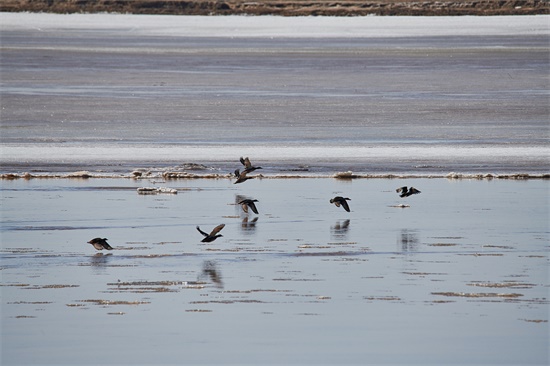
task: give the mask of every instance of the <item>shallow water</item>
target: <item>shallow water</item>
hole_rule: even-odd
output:
[[[540,180],[357,179],[353,180],[305,178],[301,179],[258,179],[235,185],[228,179],[171,180],[165,183],[125,179],[63,179],[2,181],[1,273],[2,277],[2,364],[123,364],[221,364],[344,363],[367,364],[548,364],[548,181]],[[206,245],[194,226],[198,225],[206,231],[224,222],[223,237]],[[245,215],[236,203],[243,197],[258,198],[259,215]],[[139,195],[135,189],[145,186],[165,186],[178,189],[178,194]],[[87,241],[96,236],[107,237],[115,250],[99,254]],[[350,214],[328,202],[335,195],[350,197]],[[403,199],[399,198],[394,188],[413,185],[423,193]]]

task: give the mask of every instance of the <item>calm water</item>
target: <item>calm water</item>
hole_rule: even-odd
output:
[[[412,179],[402,180],[378,179],[343,180],[307,178],[252,180],[236,186],[228,180],[181,180],[155,184],[178,189],[178,195],[138,195],[135,188],[151,185],[148,180],[135,181],[127,179],[2,181],[2,364],[121,364],[230,364],[322,364],[548,364],[548,181]],[[202,244],[196,225],[207,231],[224,222],[223,236],[211,244]],[[243,197],[258,198],[259,215],[245,215],[235,203]],[[98,254],[87,241],[98,236],[108,238],[115,251]],[[405,184],[417,187],[423,193],[401,200],[394,189]],[[351,213],[328,203],[329,198],[340,194],[350,198]],[[407,208],[391,207],[405,202]]]
[[[231,164],[243,153],[272,166],[316,165],[320,171],[347,169],[363,172],[432,174],[454,172],[471,173],[549,173],[549,41],[548,16],[516,17],[410,18],[332,18],[222,17],[217,18],[96,15],[1,14],[2,20],[2,172],[95,170],[126,171],[135,167],[186,162],[220,164],[223,170],[233,169]]]

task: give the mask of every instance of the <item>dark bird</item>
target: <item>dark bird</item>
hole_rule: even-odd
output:
[[[217,233],[219,232],[224,228],[225,224],[220,224],[213,229],[210,234],[206,234],[208,233],[202,231],[198,225],[196,228],[205,238],[200,242],[211,242],[215,240],[219,237],[222,237],[223,235]]]
[[[245,213],[248,213],[248,208],[249,208],[256,214],[258,214],[258,211],[254,202],[259,202],[258,200],[254,199],[246,199],[239,202],[239,203]]]
[[[245,167],[244,172],[249,173],[257,169],[262,169],[262,167],[253,167],[248,157],[244,158],[242,157],[241,156],[240,161],[243,165]]]
[[[401,193],[400,196],[401,197],[407,197],[412,195],[421,193],[422,192],[418,190],[411,186],[412,187],[408,188],[405,186],[397,189],[396,190],[397,193]]]
[[[92,244],[95,249],[100,250],[106,249],[107,250],[113,250],[113,249],[107,242],[108,239],[106,238],[95,238],[91,240],[86,243]]]
[[[255,178],[254,176],[250,177],[247,176],[247,172],[248,171],[244,170],[241,172],[240,173],[239,169],[236,169],[234,173],[237,178],[237,180],[233,183],[236,184],[241,183],[249,179],[251,179]]]
[[[330,199],[330,203],[333,203],[338,207],[342,206],[347,212],[350,212],[350,209],[348,203],[345,201],[350,200],[352,200],[350,198],[346,198],[339,196],[333,197],[335,198]]]

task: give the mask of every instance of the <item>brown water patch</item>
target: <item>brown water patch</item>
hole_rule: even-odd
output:
[[[193,301],[188,304],[224,304],[245,303],[266,303],[266,302],[258,300],[246,299],[242,300],[220,300],[200,301]]]
[[[518,320],[522,320],[526,322],[539,323],[547,323],[548,321],[549,320],[535,319],[520,319]]]
[[[118,247],[120,248],[116,248],[116,250],[137,250],[152,249],[152,247]]]
[[[2,248],[2,250],[0,250],[0,252],[4,253],[21,254],[30,253],[34,253],[38,252],[38,250],[31,248]]]
[[[499,253],[474,253],[470,254],[459,254],[457,255],[466,256],[473,256],[477,257],[486,256],[503,256],[503,254]]]
[[[239,294],[241,293],[245,294],[263,292],[284,292],[289,293],[287,292],[292,292],[292,290],[286,290],[268,289],[254,289],[250,290],[231,290],[223,291],[223,293],[230,293],[228,294],[235,293]]]
[[[513,293],[475,293],[453,292],[432,292],[431,295],[436,295],[452,297],[456,297],[479,298],[516,298],[524,296],[523,294]]]
[[[135,305],[150,304],[150,302],[146,301],[129,301],[117,300],[111,301],[113,300],[95,299],[89,299],[85,300],[76,300],[76,302],[89,303],[91,303],[97,305],[102,305],[106,306],[115,305]],[[73,306],[71,305],[66,305],[69,306]]]
[[[466,285],[471,286],[481,287],[496,288],[508,288],[527,289],[531,288],[537,285],[529,283],[513,282],[505,282],[499,283],[481,282],[475,281]]]
[[[31,287],[27,287],[24,289],[54,289],[69,288],[78,287],[81,285],[72,285],[56,284],[52,284],[50,285],[43,285],[41,286],[35,285]]]
[[[483,245],[482,247],[486,248],[490,248],[507,249],[513,249],[515,248],[511,246],[497,245]]]
[[[464,237],[458,236],[439,236],[435,237],[431,237],[434,239],[447,239],[451,240],[464,239]]]
[[[338,251],[334,252],[298,252],[290,254],[293,256],[343,256],[349,255],[351,254],[348,252],[341,251]],[[356,253],[350,253],[352,254],[358,254]]]
[[[419,276],[423,276],[422,277],[430,275],[449,275],[446,273],[437,273],[419,272],[402,272],[403,274]]]
[[[367,297],[363,297],[363,299],[371,301],[401,301],[403,300],[399,297],[397,296],[382,296],[378,297],[370,296],[365,296]]]
[[[304,245],[299,245],[298,248],[303,249],[312,249],[310,248],[319,249],[328,249],[332,247],[328,245],[327,246],[319,245],[314,245],[306,244]]]
[[[207,248],[204,250],[208,251],[217,252],[239,252],[242,250],[240,249],[229,249],[211,248]]]
[[[125,292],[134,293],[150,293],[157,292],[155,293],[168,292],[177,292],[180,290],[179,286],[183,286],[186,288],[191,288],[195,289],[200,288],[204,288],[207,283],[200,281],[135,281],[131,282],[123,282],[109,283],[106,285],[111,286],[105,293],[121,293]],[[178,288],[174,288],[174,286],[178,286]]]
[[[131,258],[142,259],[153,258],[159,258],[175,256],[175,254],[149,254],[147,255],[132,255],[127,258]],[[142,249],[144,248],[140,248],[138,249]],[[182,254],[177,254],[180,255]],[[132,266],[134,266],[133,264]]]
[[[118,293],[122,292],[141,293],[166,292],[178,292],[178,290],[172,289],[165,287],[146,287],[132,288],[128,288],[120,287],[115,290],[103,291],[105,293]]]
[[[184,311],[189,312],[194,312],[201,313],[212,312],[212,310],[200,309],[189,309]]]

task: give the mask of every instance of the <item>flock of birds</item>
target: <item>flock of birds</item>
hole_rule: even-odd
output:
[[[254,167],[247,156],[246,158],[241,157],[240,161],[245,168],[241,171],[237,168],[234,172],[235,177],[237,178],[234,184],[241,183],[249,179],[255,178],[255,176],[247,176],[247,174],[263,167]],[[225,224],[220,224],[213,229],[210,233],[205,232],[197,225],[196,230],[205,237],[200,241],[206,243],[212,242],[218,238],[224,236],[218,233],[225,227]],[[98,250],[110,250],[114,249],[107,242],[108,238],[101,238],[97,237],[87,242]],[[329,200],[330,203],[343,208],[345,211],[350,212],[350,208],[348,203],[351,199],[347,197],[337,196]],[[256,214],[259,213],[255,204],[259,200],[253,199],[244,199],[239,202],[244,212],[248,213],[249,209]],[[401,198],[408,197],[412,195],[422,193],[417,188],[404,186],[395,190]]]

